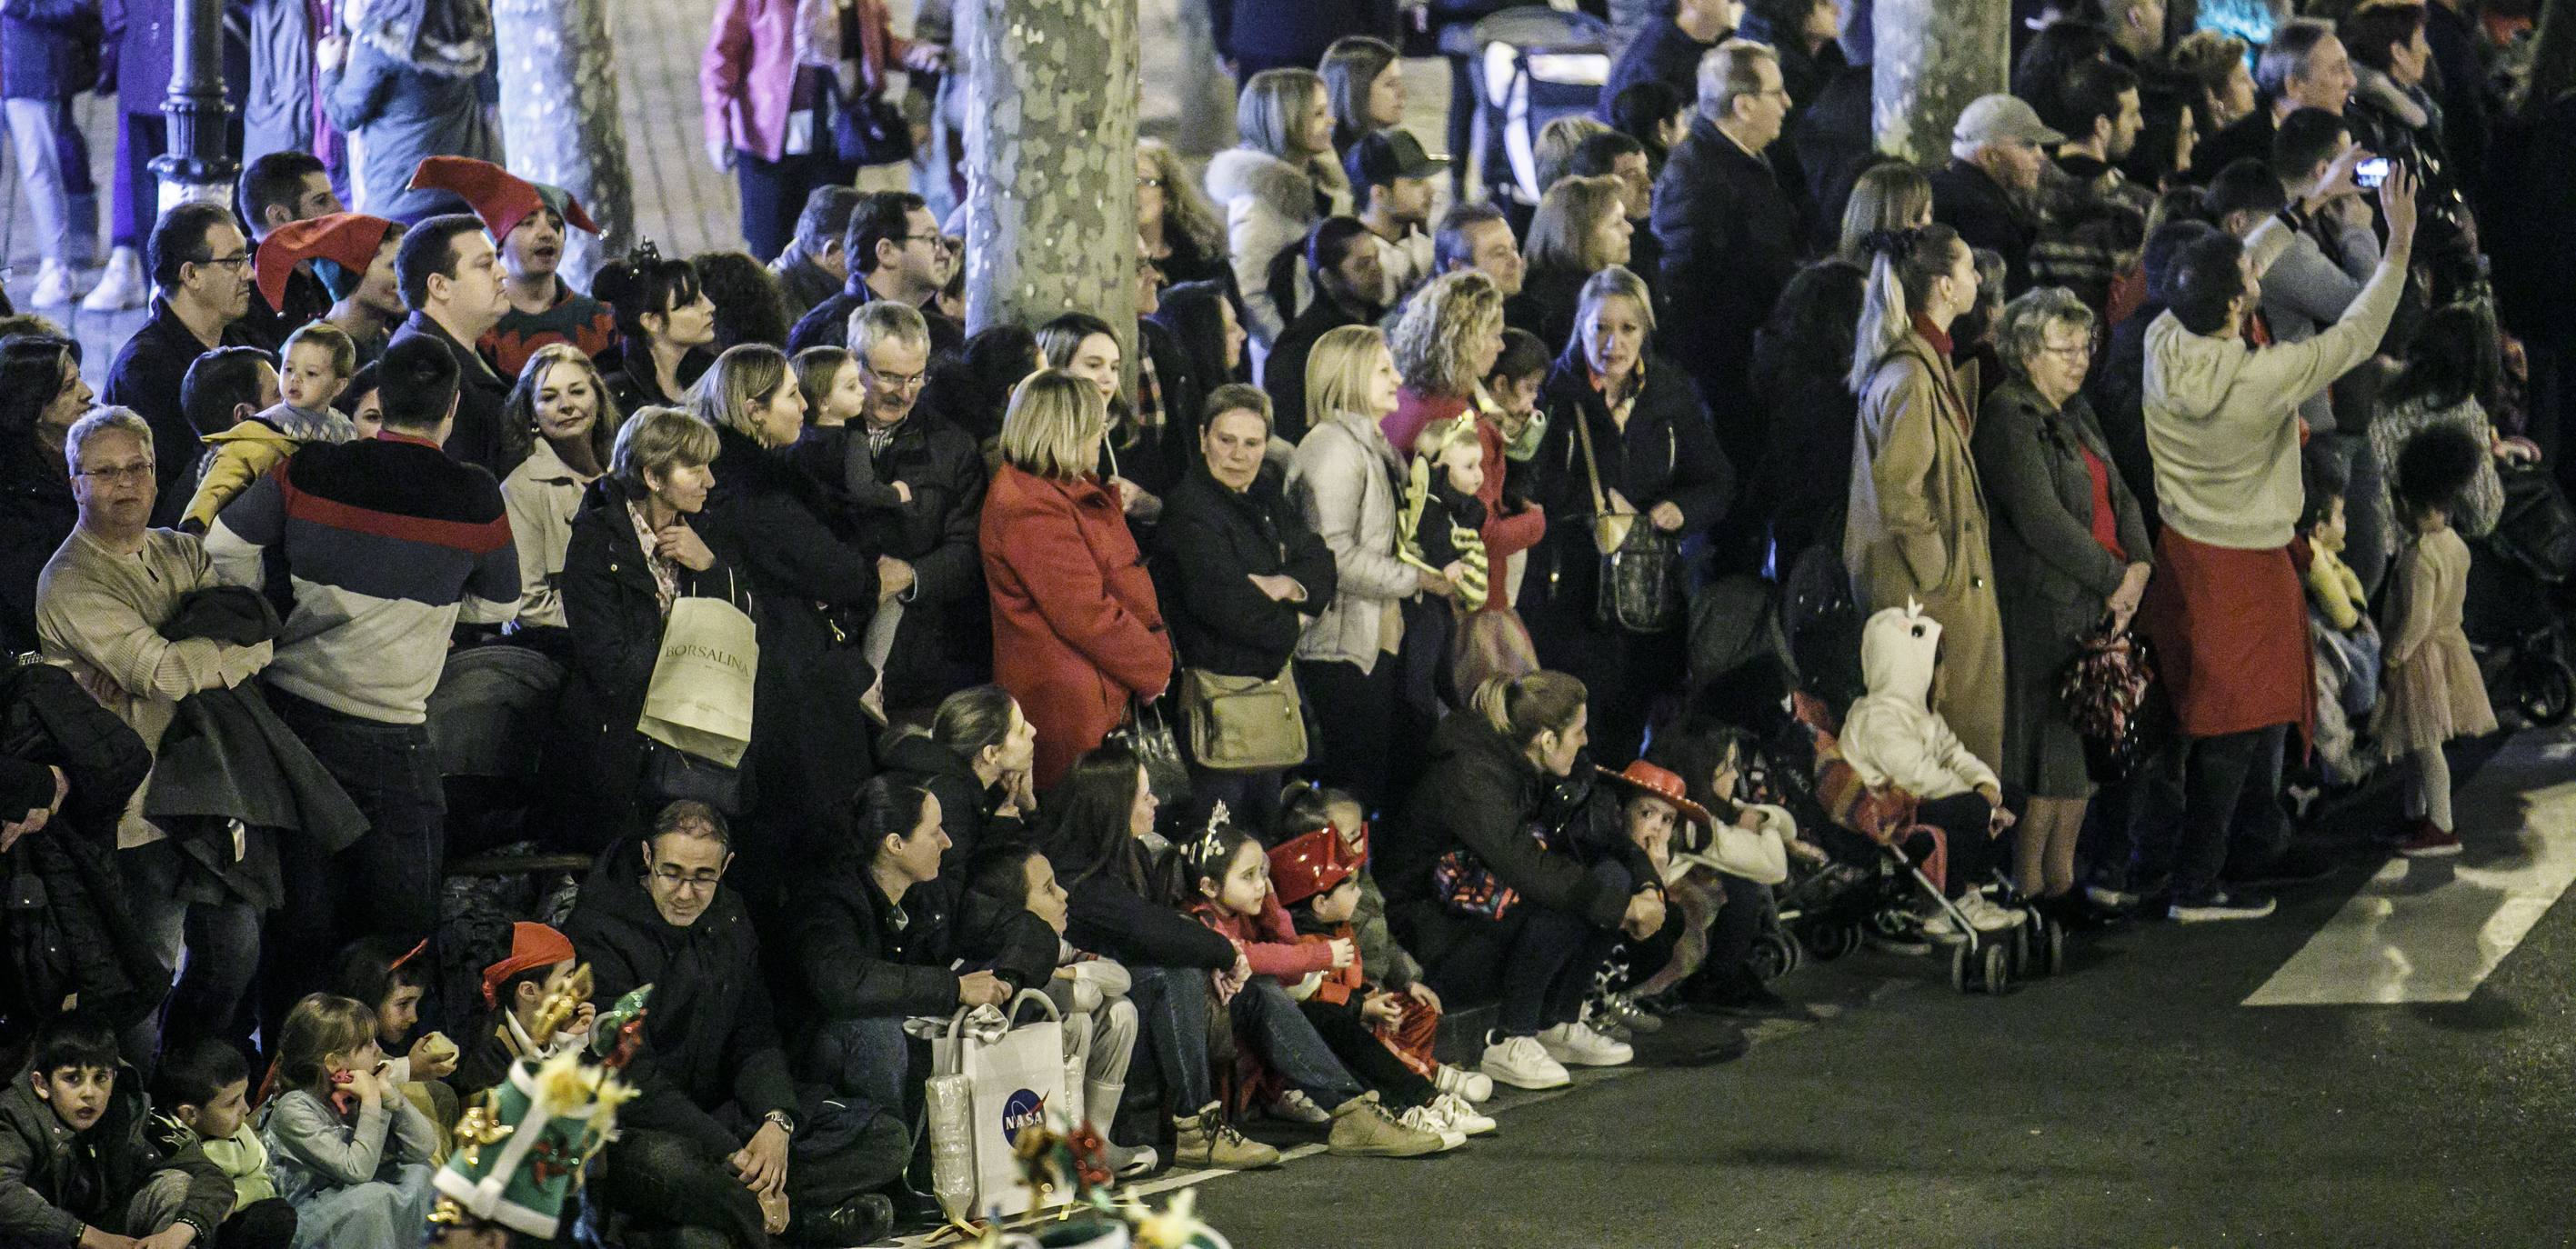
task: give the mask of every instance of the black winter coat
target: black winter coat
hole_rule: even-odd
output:
[[[506,404],[513,380],[501,377],[470,344],[460,343],[424,313],[415,312],[393,333],[387,349],[413,338],[425,338],[445,348],[458,367],[459,393],[452,430],[443,447],[452,459],[486,468],[497,478],[506,476],[514,466],[504,462],[502,434]]]
[[[1377,309],[1351,309],[1330,295],[1319,292],[1316,298],[1284,327],[1261,366],[1262,385],[1273,401],[1273,436],[1296,444],[1314,424],[1307,411],[1305,384],[1306,366],[1313,347],[1327,332],[1341,327],[1373,323]]]
[[[1164,514],[1155,534],[1157,594],[1182,665],[1231,676],[1270,678],[1284,670],[1306,625],[1332,601],[1337,577],[1331,551],[1284,495],[1278,474],[1266,467],[1242,493],[1226,488],[1204,468],[1196,468],[1166,497]],[[1287,575],[1306,588],[1302,602],[1274,601],[1250,582],[1249,575]]]
[[[726,1122],[749,1122],[775,1110],[794,1113],[798,1103],[774,1021],[755,928],[734,891],[722,886],[694,924],[678,928],[662,920],[645,887],[641,844],[631,840],[617,843],[598,859],[563,930],[594,973],[594,1001],[610,1004],[641,985],[654,985],[643,1029],[643,1050],[626,1071],[641,1095],[620,1113],[623,1125],[686,1135],[720,1156],[735,1152],[749,1136]]]
[[[944,901],[937,891],[911,890],[900,905],[885,896],[854,850],[835,855],[828,869],[801,875],[791,892],[791,940],[798,962],[789,1011],[794,1032],[834,1020],[950,1014],[958,1007],[958,974],[948,969],[951,941]],[[898,905],[906,923],[895,924]]]
[[[2111,451],[2112,465],[2139,504],[2150,540],[2161,530],[2161,523],[2152,456],[2147,441],[2143,416],[2143,378],[2145,331],[2166,309],[2163,304],[2149,300],[2111,330],[2099,362],[2088,378],[2083,390]]]
[[[32,432],[0,434],[0,643],[10,652],[34,652],[40,649],[35,613],[40,576],[44,567],[78,524],[78,505],[70,489],[64,456]]]
[[[1663,502],[1672,502],[1684,513],[1683,537],[1705,530],[1728,513],[1738,482],[1730,460],[1714,438],[1699,400],[1680,368],[1659,355],[1647,358],[1645,380],[1623,431],[1590,381],[1589,365],[1578,350],[1561,355],[1541,393],[1550,422],[1533,462],[1531,500],[1548,514],[1547,534],[1526,572],[1519,604],[1535,630],[1552,604],[1588,614],[1597,594],[1598,559],[1590,522],[1596,511],[1575,422],[1588,422],[1603,492],[1619,491],[1642,515]]]
[[[1936,222],[1951,226],[1970,247],[1988,249],[2001,254],[2006,266],[2006,294],[2015,296],[2031,288],[2030,251],[2038,233],[2034,213],[1978,167],[1955,158],[1930,174]]]
[[[1628,896],[1611,891],[1588,869],[1589,856],[1600,848],[1586,844],[1547,849],[1533,835],[1533,827],[1580,814],[1581,804],[1550,803],[1551,789],[1521,751],[1479,714],[1460,714],[1445,718],[1432,735],[1426,769],[1400,809],[1400,818],[1373,841],[1374,872],[1394,912],[1434,898],[1432,874],[1440,859],[1453,850],[1463,850],[1521,897],[1520,904],[1576,915],[1602,930],[1616,927],[1624,917]]]
[[[1655,189],[1652,226],[1663,248],[1660,277],[1654,285],[1664,307],[1665,350],[1674,360],[1685,361],[1721,430],[1742,432],[1722,436],[1730,450],[1749,459],[1758,445],[1758,417],[1742,397],[1754,336],[1805,257],[1811,209],[1804,186],[1782,180],[1767,163],[1748,154],[1704,117],[1696,117],[1683,141],[1674,148]]]
[[[971,866],[980,855],[997,846],[1024,843],[1031,837],[1021,816],[997,814],[1004,796],[998,786],[988,787],[979,782],[970,763],[956,751],[917,731],[893,737],[882,746],[879,762],[886,773],[926,789],[940,801],[944,828],[953,843],[942,856],[940,876],[915,890],[934,889],[950,901],[952,910]]]
[[[573,649],[560,712],[565,770],[582,790],[584,801],[606,817],[610,837],[624,833],[634,821],[644,740],[636,728],[659,651],[665,622],[652,573],[628,512],[629,493],[612,478],[603,477],[591,487],[573,523],[560,585]],[[692,520],[717,559],[705,573],[678,568],[680,596],[728,597],[739,605],[747,604],[726,554],[700,522]]]
[[[1581,292],[1590,275],[1578,271],[1549,268],[1533,268],[1526,274],[1521,291],[1505,300],[1505,324],[1537,335],[1550,351],[1563,351],[1573,342]],[[1654,282],[1658,275],[1649,269],[1639,269],[1640,276]]]
[[[202,448],[199,435],[183,413],[181,399],[183,379],[192,363],[209,349],[179,319],[165,298],[155,297],[150,317],[118,351],[98,400],[101,405],[128,407],[145,418],[153,431],[158,495],[151,520],[155,527],[175,527],[190,499],[178,487],[180,477],[197,463]],[[218,346],[253,345],[239,324],[225,328]]]
[[[1092,871],[1078,851],[1059,841],[1047,851],[1069,893],[1069,921],[1066,936],[1077,948],[1097,952],[1134,967],[1194,967],[1217,969],[1232,967],[1237,954],[1229,940],[1169,905],[1147,896],[1151,882],[1173,871],[1170,851],[1156,855],[1132,838],[1121,845],[1115,860]]]
[[[159,1141],[138,1071],[120,1064],[103,1118],[86,1132],[76,1133],[56,1116],[22,1073],[0,1097],[0,1239],[14,1246],[73,1246],[83,1225],[123,1226],[128,1202],[161,1173],[175,1171],[187,1177],[187,1194],[176,1215],[197,1230],[199,1243],[210,1243],[235,1200],[232,1182],[193,1141],[167,1150]]]
[[[865,434],[856,426],[811,429],[786,453],[817,491],[823,521],[848,545],[864,556],[889,556],[910,563],[915,576],[887,663],[885,697],[890,708],[932,703],[965,684],[958,673],[989,668],[989,629],[982,614],[985,592],[978,542],[979,520],[989,475],[974,439],[944,419],[918,406],[867,468],[876,483],[904,482],[913,501],[884,508],[861,505],[846,490],[849,456],[867,456]]]

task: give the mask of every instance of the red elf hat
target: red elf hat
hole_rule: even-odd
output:
[[[1351,851],[1339,832],[1328,826],[1291,839],[1268,852],[1273,889],[1282,906],[1290,906],[1333,889],[1357,872],[1362,859]]]
[[[449,191],[465,199],[478,217],[482,219],[495,242],[504,241],[514,228],[541,207],[553,209],[569,225],[595,235],[601,230],[565,188],[523,180],[499,165],[477,159],[449,156],[433,156],[421,160],[408,189]]]
[[[487,967],[482,976],[483,995],[488,1006],[497,1005],[497,989],[501,983],[522,972],[553,965],[575,958],[575,949],[570,940],[553,927],[540,923],[521,921],[513,924],[511,952],[507,957]]]
[[[328,259],[355,273],[362,273],[372,264],[394,222],[378,217],[352,213],[341,213],[288,223],[271,232],[258,246],[255,262],[256,284],[271,308],[282,307],[287,280],[296,266],[308,259]]]

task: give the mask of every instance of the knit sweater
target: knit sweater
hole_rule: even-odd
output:
[[[372,441],[307,446],[249,489],[220,515],[204,544],[220,579],[259,589],[265,580],[264,551],[280,546],[293,587],[293,603],[268,678],[288,693],[350,716],[391,724],[419,724],[446,657],[450,633],[458,621],[495,625],[511,618],[520,595],[520,571],[498,485],[487,470],[450,459],[436,442],[388,430]]]
[[[2405,283],[2405,267],[2383,260],[2340,319],[2307,341],[2249,349],[2234,335],[2202,335],[2187,329],[2171,311],[2161,314],[2146,332],[2143,414],[2163,520],[2188,539],[2222,548],[2256,550],[2284,547],[2291,539],[2304,498],[2299,463],[2298,405],[2369,356],[2387,328]],[[2276,218],[2257,229],[2245,245],[2259,275],[2291,242],[2290,228]]]

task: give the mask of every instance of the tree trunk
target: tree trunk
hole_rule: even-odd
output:
[[[619,100],[619,84],[605,17],[605,0],[494,0],[492,7],[501,91],[500,106],[504,148],[511,171],[528,180],[566,187],[603,230],[598,238],[570,229],[560,271],[576,287],[587,289],[592,274],[610,257],[623,254],[634,239],[633,185]]]
[[[1947,162],[1951,133],[1958,116],[1975,98],[2008,90],[2010,0],[1878,0],[1874,7],[1873,126],[1878,149],[1923,167]]]
[[[966,288],[970,331],[1013,321],[1034,327],[1066,311],[1090,312],[1117,329],[1131,373],[1137,356],[1135,184],[1133,158],[1140,98],[1136,0],[959,0],[959,43],[971,92],[966,137],[968,208]]]

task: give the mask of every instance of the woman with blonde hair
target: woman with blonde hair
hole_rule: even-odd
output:
[[[788,455],[805,425],[805,397],[785,352],[765,344],[743,344],[727,350],[695,385],[691,411],[717,433],[722,469],[705,505],[710,540],[733,553],[732,564],[755,605],[761,644],[752,763],[764,807],[816,816],[856,787],[865,776],[850,773],[867,748],[853,705],[874,709],[875,673],[867,670],[858,645],[880,598],[880,561],[840,539],[814,504],[817,497]]]
[[[1236,116],[1241,144],[1211,158],[1204,182],[1210,198],[1225,209],[1230,261],[1249,330],[1259,353],[1265,354],[1295,310],[1312,298],[1311,281],[1292,255],[1283,265],[1281,256],[1300,247],[1306,233],[1320,218],[1351,213],[1351,192],[1332,145],[1333,117],[1323,79],[1311,70],[1288,68],[1257,72],[1244,84]],[[1274,284],[1274,269],[1285,269]]]
[[[1305,631],[1296,649],[1298,684],[1315,706],[1334,708],[1309,756],[1316,779],[1361,793],[1372,804],[1394,799],[1388,764],[1398,737],[1399,679],[1396,656],[1404,630],[1404,603],[1424,591],[1443,596],[1452,590],[1446,577],[1406,565],[1398,551],[1402,461],[1381,425],[1396,408],[1400,381],[1381,332],[1370,326],[1345,326],[1324,333],[1309,356],[1305,378],[1312,425],[1294,454],[1288,480],[1290,498],[1333,554],[1337,583],[1334,599]]]
[[[1522,288],[1506,308],[1506,319],[1535,333],[1554,350],[1561,350],[1573,336],[1576,304],[1587,280],[1605,268],[1629,264],[1634,227],[1626,215],[1621,186],[1616,177],[1566,177],[1547,189],[1532,221],[1523,253],[1527,268]]]
[[[1407,305],[1391,336],[1391,353],[1402,381],[1396,408],[1381,424],[1391,445],[1409,459],[1420,432],[1472,410],[1477,415],[1476,433],[1484,451],[1484,481],[1477,494],[1487,518],[1479,531],[1495,574],[1488,579],[1487,607],[1509,608],[1517,571],[1526,565],[1526,553],[1542,539],[1546,525],[1544,512],[1521,501],[1507,509],[1503,501],[1509,465],[1503,408],[1484,385],[1503,349],[1504,299],[1489,277],[1470,268],[1443,275],[1424,286]],[[1543,417],[1531,426],[1543,428]]]
[[[1864,249],[1864,240],[1874,232],[1913,229],[1930,225],[1933,220],[1932,190],[1927,176],[1917,167],[1889,157],[1859,173],[1844,206],[1837,256],[1866,268],[1870,260]]]
[[[1228,277],[1227,224],[1192,179],[1175,151],[1160,139],[1139,139],[1136,155],[1138,229],[1145,257],[1153,262],[1171,285]]]
[[[1860,435],[1854,453],[1842,555],[1863,615],[1916,603],[1943,626],[1943,673],[1932,702],[1970,753],[1983,762],[2002,759],[2005,668],[1986,501],[1970,446],[1977,380],[1953,370],[1950,327],[1978,303],[1980,280],[1973,252],[1949,226],[1875,232],[1864,243],[1871,262],[1848,383],[1859,400]]]
[[[620,422],[616,404],[593,361],[570,342],[542,346],[530,356],[506,402],[502,432],[503,461],[514,465],[500,486],[522,572],[523,596],[510,630],[561,629],[566,625],[558,580],[563,568],[574,520],[588,487],[605,472]]]
[[[1634,759],[1658,703],[1679,689],[1686,664],[1685,633],[1679,615],[1681,542],[1724,518],[1736,494],[1736,478],[1688,373],[1653,352],[1656,319],[1645,283],[1624,267],[1613,266],[1592,277],[1580,291],[1573,338],[1543,384],[1549,426],[1533,463],[1532,497],[1548,514],[1547,540],[1532,556],[1519,603],[1543,663],[1581,678],[1596,696],[1595,736],[1603,759]],[[1630,568],[1651,567],[1650,556],[1665,556],[1666,575],[1633,598],[1602,582],[1603,557],[1616,552]],[[1624,622],[1603,619],[1604,596],[1631,607]]]
[[[1131,702],[1155,700],[1167,689],[1174,661],[1156,592],[1127,521],[1119,489],[1097,471],[1109,425],[1106,401],[1093,381],[1053,368],[1033,373],[1016,388],[998,440],[1002,463],[989,488],[980,521],[979,544],[992,605],[995,683],[1011,693],[1038,734],[1031,774],[1039,789],[1051,788],[1078,756],[1094,747],[1127,716]]]

